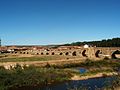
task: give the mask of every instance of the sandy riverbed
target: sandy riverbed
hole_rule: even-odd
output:
[[[107,73],[109,72],[105,73],[106,72],[102,73],[99,73],[94,75],[84,76],[75,75],[70,79],[73,80],[85,80],[93,78],[97,78],[107,76],[118,75],[118,73],[117,72],[113,72]]]

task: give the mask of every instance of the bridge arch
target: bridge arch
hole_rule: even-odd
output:
[[[41,51],[41,55],[44,55],[43,51],[42,53]]]
[[[62,51],[60,54],[59,52],[59,55],[63,55]]]
[[[111,58],[115,59],[119,58],[115,55],[118,54],[120,54],[120,50],[117,50],[113,52],[111,56]]]
[[[69,52],[66,52],[65,55],[69,55]]]
[[[77,56],[76,52],[77,53],[78,52],[74,51],[72,54],[72,56]]]
[[[99,50],[98,49],[95,53],[95,55],[98,59],[100,57],[99,54],[101,54],[101,51]]]
[[[55,55],[54,51],[53,53],[52,51],[52,55]]]
[[[83,50],[82,53],[83,58],[84,57],[88,57],[86,54],[86,50]]]
[[[24,55],[26,52],[23,52]]]
[[[49,55],[48,51],[46,54],[47,55]]]

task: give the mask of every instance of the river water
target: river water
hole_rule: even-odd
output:
[[[113,80],[115,80],[115,77],[101,77],[99,78],[95,78],[91,79],[83,80],[70,81],[56,84],[44,86],[29,87],[23,87],[15,89],[15,88],[11,90],[96,90],[97,87],[97,89],[100,88],[99,90],[104,90],[102,89],[104,86],[108,86],[111,85]],[[85,73],[87,70],[84,68],[78,68],[80,67],[76,68],[77,71],[78,69],[80,73]],[[79,89],[74,89],[77,88]],[[83,89],[86,88],[88,89]]]
[[[76,89],[74,88],[80,88],[78,89],[77,90],[82,90],[83,90],[83,89],[83,88],[87,88],[88,89],[84,89],[85,90],[96,90],[96,88],[100,88],[100,90],[102,90],[103,87],[108,85],[112,85],[111,84],[114,79],[115,78],[109,77],[104,77],[100,78],[96,78],[85,80],[71,81],[57,84],[44,86],[30,87],[23,87],[16,89],[13,90],[76,90]]]

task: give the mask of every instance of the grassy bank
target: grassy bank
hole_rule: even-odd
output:
[[[108,59],[110,60],[102,59],[104,60],[99,60],[93,61],[95,60],[86,59],[84,62],[74,63],[63,64],[55,65],[56,64],[52,65],[48,63],[45,67],[49,67],[62,69],[67,68],[79,67],[83,67],[88,69],[93,68],[95,68],[98,69],[96,68],[100,69],[104,67],[109,68],[116,69],[117,70],[119,66],[120,68],[120,60],[119,59],[117,60]]]
[[[80,77],[89,76],[93,76],[100,73],[104,74],[113,72],[118,71],[118,69],[120,66],[120,61],[118,60],[105,60],[93,61],[88,59],[84,61],[86,62],[78,63],[73,63],[57,65],[50,65],[49,62],[46,66],[42,67],[28,66],[30,67],[25,66],[21,67],[20,65],[16,65],[15,67],[10,69],[11,70],[6,70],[5,68],[1,66],[0,69],[0,90],[3,90],[14,87],[31,86],[39,86],[51,84],[58,82],[61,82],[69,80],[75,75],[79,75]],[[85,73],[82,74],[78,71],[80,70],[74,70],[75,67],[82,67],[87,69],[88,71]],[[120,82],[120,79],[115,79],[117,80],[119,80],[115,83]],[[103,68],[104,67],[106,68]]]
[[[51,68],[37,68],[33,66],[27,67],[25,65],[23,70],[22,67],[20,65],[16,65],[16,67],[11,69],[12,70],[7,70],[2,67],[0,67],[0,90],[5,90],[11,87],[15,87],[30,86],[35,86],[40,85],[38,86],[49,84],[56,82],[60,82],[68,80],[71,78],[71,73],[63,70]]]
[[[32,61],[46,61],[55,60],[68,59],[74,59],[78,57],[66,56],[61,56],[57,55],[51,56],[39,56],[25,57],[15,57],[15,56],[3,58],[1,58],[7,55],[3,55],[1,56],[0,57],[0,62],[19,62]]]
[[[0,90],[6,90],[12,88],[10,89],[14,90],[14,88],[17,88],[25,86],[31,86],[36,87],[34,86],[39,86],[39,87],[51,84],[67,81],[72,79],[71,78],[74,76],[72,75],[79,75],[80,77],[85,76],[90,76],[105,72],[105,73],[109,73],[114,71],[108,70],[103,70],[89,71],[83,74],[81,74],[77,71],[75,71],[72,69],[62,69],[46,68],[41,68],[33,66],[27,67],[25,66],[21,67],[20,65],[16,65],[16,67],[12,68],[9,70],[4,69],[4,67],[0,67]]]

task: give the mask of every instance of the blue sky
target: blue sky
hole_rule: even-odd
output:
[[[98,40],[111,38],[116,37],[120,37],[120,0],[0,0],[0,36],[2,39],[2,44],[5,45],[31,45],[38,44],[36,45],[54,44],[69,43],[77,41],[83,41]]]

